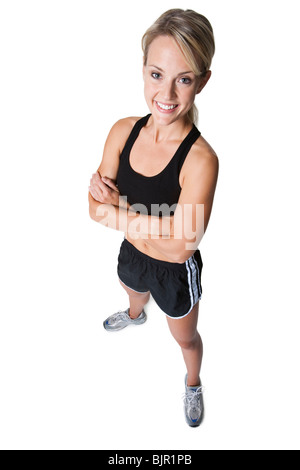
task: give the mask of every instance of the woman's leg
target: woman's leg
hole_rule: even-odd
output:
[[[150,296],[150,292],[142,293],[138,293],[129,288],[124,284],[123,284],[121,280],[120,283],[127,293],[129,297],[129,303],[130,307],[129,314],[130,318],[134,319],[138,317],[149,300]]]
[[[174,319],[167,316],[168,325],[173,336],[181,348],[186,366],[188,375],[187,380],[187,386],[196,386],[200,384],[200,374],[203,352],[203,346],[201,338],[197,330],[197,324],[199,307],[199,303],[198,301],[189,314],[185,317],[181,319]]]

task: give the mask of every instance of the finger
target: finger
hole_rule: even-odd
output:
[[[101,190],[102,191],[107,194],[109,192],[109,188],[108,185],[105,184],[102,180],[101,178],[98,182],[97,180],[97,184]]]
[[[108,186],[115,191],[119,192],[119,189],[118,188],[112,180],[106,177],[102,177],[102,181]]]
[[[90,186],[94,188],[103,199],[103,196],[108,196],[110,190],[106,184],[102,182],[102,181],[99,177],[99,181],[94,175],[91,181]]]
[[[99,183],[100,180],[101,182],[101,179],[98,173],[94,173],[92,176],[91,181],[93,184]]]
[[[94,191],[93,188],[89,187],[89,192],[92,196],[94,199],[95,200],[99,202],[97,196]]]
[[[90,191],[93,196],[97,201],[102,202],[102,194],[101,190],[96,186],[98,185],[91,185],[90,187]]]
[[[99,202],[101,201],[98,201],[98,197],[95,193],[93,189],[93,188],[90,187],[89,190],[89,192],[95,201]]]

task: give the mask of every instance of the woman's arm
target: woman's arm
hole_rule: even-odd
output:
[[[96,201],[89,191],[89,213],[91,218],[105,226],[129,234],[131,238],[136,239],[140,238],[147,239],[170,238],[171,224],[171,217],[164,217],[148,216],[138,213],[127,208],[123,208],[117,205],[114,205],[110,203],[103,203]]]
[[[134,211],[130,210],[130,205],[124,197],[120,196],[118,189],[115,184],[119,166],[120,155],[128,137],[134,125],[139,118],[132,118],[120,119],[112,128],[108,136],[104,149],[102,161],[97,171],[91,178],[88,198],[89,202],[89,212],[92,219],[108,227],[128,233],[134,238],[147,238],[152,237],[156,238],[169,236],[170,232],[170,218],[162,218],[138,214]]]
[[[121,199],[114,182],[117,176],[120,154],[136,118],[129,118],[120,121],[113,126],[106,143],[102,162],[96,174],[92,176],[89,196],[89,212],[92,219],[107,227],[125,232],[135,239],[140,238],[174,262],[183,262],[194,253],[206,229],[210,217],[218,174],[218,159],[212,149],[194,151],[186,169],[181,193],[177,208],[173,217],[159,217],[142,215],[130,210],[129,204]],[[118,144],[121,138],[122,145]]]
[[[119,167],[120,156],[129,135],[134,125],[139,118],[133,117],[128,118],[122,119],[115,123],[111,129],[106,140],[104,148],[102,160],[97,172],[93,174],[90,182],[94,187],[93,198],[99,202],[106,202],[109,197],[111,201],[119,202],[119,198],[113,193],[118,191],[116,184],[117,175]],[[128,207],[128,205],[121,200],[122,207]],[[100,199],[103,195],[105,200]]]
[[[127,201],[126,197],[121,196],[119,191],[113,180],[106,177],[101,177],[99,172],[97,171],[92,177],[90,181],[89,192],[93,197],[95,201],[105,204],[111,204],[120,207],[124,209],[129,209],[130,205]]]
[[[171,238],[166,240],[162,239],[156,240],[148,238],[143,240],[149,245],[153,247],[174,262],[183,263],[195,252],[207,228],[210,217],[213,204],[214,195],[217,182],[219,165],[217,156],[212,149],[198,155],[194,154],[189,163],[186,169],[182,189],[177,207],[175,212],[171,229]]]

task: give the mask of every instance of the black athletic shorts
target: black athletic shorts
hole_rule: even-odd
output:
[[[175,263],[158,260],[148,256],[135,248],[128,240],[124,239],[120,249],[118,260],[118,275],[123,284],[133,290],[139,293],[145,293],[149,291],[159,307],[163,311],[170,317],[175,318],[182,318],[189,314],[193,307],[201,298],[202,292],[201,281],[202,261],[199,249],[184,263]]]

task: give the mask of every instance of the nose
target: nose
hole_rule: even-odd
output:
[[[173,81],[171,80],[166,80],[163,85],[162,94],[162,98],[167,101],[173,100],[176,93],[175,92],[175,85]]]

